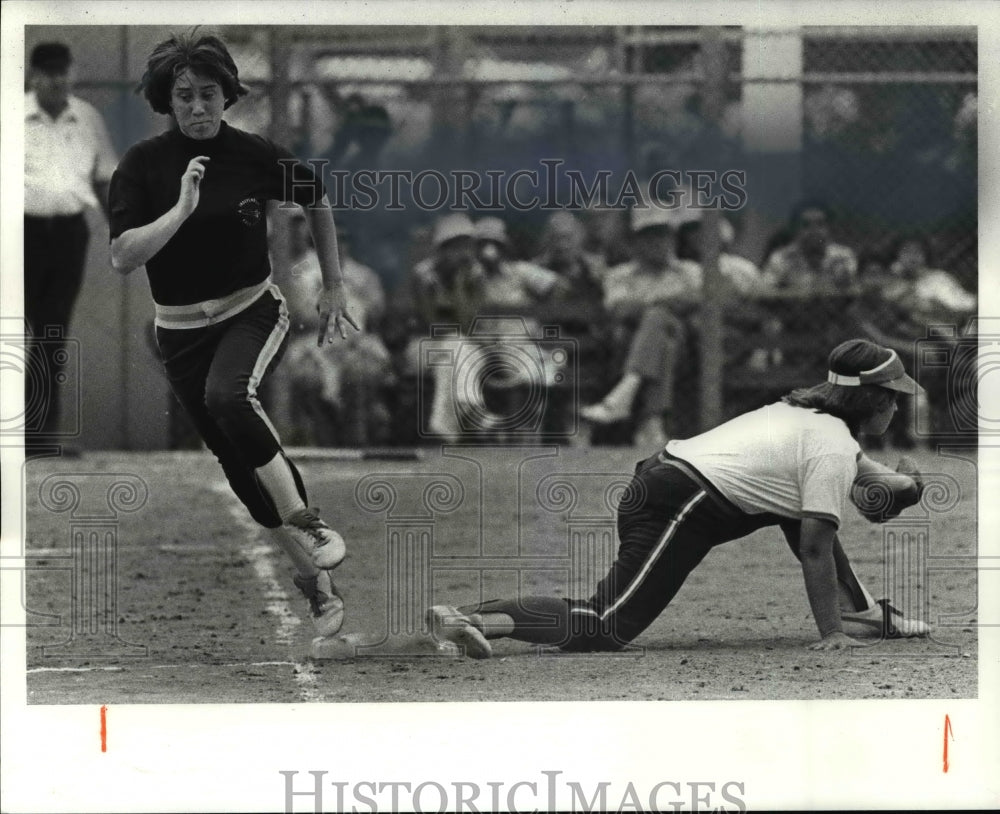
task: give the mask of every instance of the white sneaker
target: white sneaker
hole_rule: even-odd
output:
[[[346,544],[341,535],[326,524],[314,509],[302,508],[286,519],[284,525],[293,532],[307,552],[311,552],[314,563],[318,568],[326,570],[337,567],[346,556]]]
[[[886,599],[880,599],[871,607],[863,611],[851,612],[841,612],[842,621],[861,624],[878,630],[886,639],[892,639],[928,636],[931,632],[928,624],[920,620],[908,619]]]
[[[461,658],[463,654],[458,646],[449,641],[438,642],[426,633],[418,634],[399,634],[381,638],[377,635],[358,633],[350,633],[329,637],[317,637],[312,640],[310,647],[310,657],[315,660],[343,660],[364,657],[384,657],[388,656],[411,657],[433,657],[454,659]]]
[[[293,582],[308,600],[316,632],[321,637],[329,637],[338,633],[343,624],[345,612],[344,601],[328,570],[321,570],[315,577],[294,576]]]
[[[455,607],[444,605],[430,607],[426,614],[426,620],[432,636],[439,642],[450,642],[462,649],[466,656],[477,659],[488,659],[492,654],[492,647],[481,631],[474,627],[467,616],[463,615]]]
[[[581,407],[579,415],[584,419],[590,422],[600,424],[612,424],[628,420],[630,417],[630,411],[621,411],[613,407],[609,406],[604,402],[597,403],[599,404]]]

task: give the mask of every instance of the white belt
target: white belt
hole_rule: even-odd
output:
[[[190,329],[206,327],[234,316],[253,304],[259,297],[271,288],[278,292],[270,278],[257,285],[238,290],[224,297],[185,305],[171,306],[155,303],[155,315],[154,324],[158,327],[166,329]]]

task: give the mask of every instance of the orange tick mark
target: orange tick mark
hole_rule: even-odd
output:
[[[949,716],[946,713],[944,723],[943,759],[943,772],[947,773],[949,768],[948,749],[949,735],[953,741],[954,738]]]
[[[106,705],[102,705],[100,709],[100,729],[101,749],[102,753],[107,751],[107,709]]]

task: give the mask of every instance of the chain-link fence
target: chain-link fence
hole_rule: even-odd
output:
[[[414,313],[414,267],[434,253],[435,224],[457,204],[474,220],[493,215],[505,221],[505,259],[556,270],[564,285],[480,302],[479,314],[521,314],[557,328],[579,348],[560,389],[551,390],[543,436],[580,438],[558,428],[589,428],[593,443],[628,441],[640,427],[645,395],[637,394],[626,421],[577,424],[576,412],[610,394],[634,362],[642,308],[626,316],[607,310],[609,278],[628,289],[656,266],[643,259],[634,210],[659,172],[659,193],[693,195],[699,183],[705,208],[673,210],[660,273],[684,279],[696,261],[696,303],[673,307],[654,333],[674,382],[653,399],[671,434],[684,435],[824,376],[826,353],[839,340],[863,334],[900,349],[910,365],[920,364],[912,349],[931,324],[961,323],[974,313],[977,282],[976,37],[974,28],[811,28],[770,31],[673,27],[222,27],[252,94],[226,114],[232,124],[273,136],[304,158],[324,162],[329,187],[353,257],[375,271],[388,303],[370,324],[390,354],[392,391],[383,400],[396,417],[373,437],[390,444],[421,443],[418,397],[429,397],[412,346],[429,328]],[[90,57],[103,67],[90,79],[82,69],[77,92],[102,108],[120,148],[163,127],[132,93],[148,47],[164,31],[138,27],[113,32],[76,29],[73,47],[103,41]],[[500,376],[482,386],[489,408],[501,412],[524,395]],[[932,395],[930,431],[947,432],[951,385],[941,384]],[[370,444],[373,434],[351,419],[340,442]],[[273,265],[279,282],[287,280],[290,247],[278,241]],[[396,190],[380,174],[425,175],[420,189],[405,183]],[[900,425],[896,441],[910,443],[918,410]],[[363,173],[374,193],[357,195]],[[40,29],[28,33],[28,44],[48,34]],[[456,200],[463,184],[475,194]]]

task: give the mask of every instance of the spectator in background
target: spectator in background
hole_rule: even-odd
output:
[[[766,289],[760,271],[752,261],[732,252],[736,235],[734,226],[725,218],[721,218],[719,224],[720,243],[719,270],[723,278],[734,291],[743,295],[752,295]],[[678,240],[678,257],[701,264],[701,220],[685,222],[679,229]]]
[[[26,449],[30,451],[44,438],[58,432],[60,359],[72,314],[83,281],[89,236],[85,210],[99,207],[107,218],[109,182],[118,162],[104,121],[96,108],[71,94],[71,52],[64,43],[48,42],[37,45],[31,52],[25,108],[24,274],[25,313],[32,340],[29,350],[29,370],[41,373],[41,379],[25,376]]]
[[[585,250],[586,230],[581,221],[569,211],[563,210],[552,214],[546,223],[540,241],[540,254],[533,259],[535,264],[555,272],[569,284],[556,295],[570,297],[599,303],[603,297],[602,281],[607,269],[603,255]]]
[[[875,287],[880,288],[885,282],[891,260],[887,255],[886,249],[880,245],[863,249],[858,256],[858,272],[859,284],[863,292]]]
[[[485,430],[493,421],[482,400],[482,393],[476,383],[455,382],[455,369],[467,370],[466,356],[474,348],[467,335],[483,301],[486,273],[477,258],[474,224],[464,213],[448,213],[435,222],[431,239],[433,254],[417,263],[406,285],[398,292],[410,314],[409,325],[410,340],[404,355],[403,374],[429,377],[434,392],[427,427],[431,434],[446,441],[455,441],[462,436],[462,423],[459,418],[459,410],[477,415]],[[454,326],[453,336],[432,336],[435,326]],[[436,360],[451,359],[450,363],[428,365],[431,355]]]
[[[857,265],[854,253],[850,248],[833,242],[830,233],[831,211],[825,204],[807,200],[796,207],[790,219],[791,242],[774,250],[765,261],[763,275],[765,284],[774,289],[800,293],[814,293],[826,291],[853,291],[857,281]]]
[[[567,291],[570,285],[553,271],[532,262],[516,260],[511,257],[511,247],[504,222],[498,217],[486,217],[476,222],[474,229],[476,241],[477,258],[483,270],[483,304],[495,307],[522,307],[537,303],[549,297],[557,290]]]
[[[607,205],[598,205],[582,211],[582,219],[584,226],[584,250],[589,254],[600,258],[605,267],[609,268],[626,262],[630,259],[628,230],[621,210]]]
[[[636,445],[661,445],[666,440],[673,403],[675,370],[688,330],[685,320],[699,304],[701,293],[701,267],[676,256],[676,213],[653,206],[642,206],[632,211],[632,243],[635,259],[610,269],[605,278],[604,305],[608,316],[620,324],[619,338],[628,348],[622,377],[601,402],[581,408],[581,417],[596,424],[609,424],[637,417]]]
[[[770,291],[758,267],[751,261],[731,251],[736,237],[735,229],[727,219],[720,218],[719,270],[725,297],[742,297],[740,309],[727,310],[728,327],[739,331],[749,339],[764,336],[770,338],[782,333],[781,320],[758,314],[749,301]],[[702,255],[701,238],[701,220],[685,222],[679,229],[679,257],[699,263]],[[763,371],[773,364],[781,364],[782,354],[778,348],[755,348],[751,345],[745,361],[752,370]],[[746,350],[741,347],[741,354]]]
[[[895,238],[889,252],[874,250],[863,253],[864,271],[861,281],[863,295],[855,315],[865,331],[872,335],[877,334],[890,347],[901,353],[912,353],[912,342],[926,335],[927,325],[935,323],[961,323],[976,313],[978,297],[968,291],[948,272],[931,267],[929,240],[919,236],[908,235]]]
[[[472,221],[464,214],[452,213],[441,217],[435,222],[431,239],[433,254],[415,265],[403,295],[412,307],[411,331],[424,335],[432,325],[444,323],[458,323],[466,331],[482,300],[484,272],[476,257],[475,231]]]
[[[325,348],[317,346],[315,338],[320,323],[315,304],[322,287],[322,276],[319,261],[304,212],[299,208],[290,217],[290,256],[291,272],[284,288],[289,312],[291,338],[285,368],[288,372],[293,422],[302,443],[329,446],[339,443],[350,445],[388,442],[390,421],[386,401],[387,389],[394,384],[392,360],[377,330],[385,309],[385,292],[375,271],[351,258],[348,232],[340,223],[336,224],[341,268],[359,332],[349,334],[344,341]]]
[[[867,336],[897,351],[906,364],[913,364],[915,342],[927,335],[928,326],[935,324],[963,325],[977,311],[977,297],[963,288],[954,276],[932,266],[930,240],[918,235],[904,235],[894,239],[888,257],[877,254],[870,257],[863,282],[865,294],[853,310],[853,316]],[[948,399],[957,395],[949,391],[947,381],[940,375],[941,368],[926,365],[922,369],[926,391],[902,403],[899,417],[890,427],[889,439],[899,446],[909,448],[916,444],[917,414],[932,416],[931,425],[919,428],[925,434],[941,428],[941,422],[948,411]]]
[[[503,414],[522,413],[530,394],[545,391],[546,397],[534,403],[543,410],[549,403],[553,388],[563,377],[559,375],[562,369],[538,345],[534,354],[523,353],[532,345],[525,342],[525,334],[536,339],[542,338],[542,304],[568,291],[571,283],[553,271],[533,262],[514,259],[505,223],[498,217],[484,217],[475,223],[478,260],[484,272],[482,305],[488,315],[478,321],[478,330],[491,336],[484,344],[479,362],[490,375],[481,382],[486,406]],[[511,355],[504,346],[509,341],[520,345],[520,352]]]
[[[967,292],[954,276],[946,271],[934,268],[931,263],[930,243],[927,239],[917,236],[904,236],[898,240],[895,253],[895,259],[889,270],[893,279],[898,282],[886,292],[886,296],[898,296],[900,300],[911,307],[914,315],[917,319],[929,321],[939,318],[964,318],[973,315],[977,308],[977,295]]]
[[[333,166],[339,166],[349,157],[354,166],[364,169],[369,169],[377,166],[382,149],[392,134],[392,125],[388,112],[384,106],[366,101],[362,94],[352,93],[342,101],[335,91],[327,97],[334,105],[341,120],[328,156]],[[351,152],[353,147],[356,151],[352,156]]]
[[[578,374],[575,381],[566,380],[567,389],[550,391],[549,428],[564,435],[567,427],[575,426],[577,403],[589,404],[598,400],[615,382],[608,374],[612,360],[612,329],[603,312],[603,280],[608,268],[603,255],[585,250],[586,230],[582,222],[571,211],[563,210],[552,214],[547,221],[540,239],[540,251],[534,262],[557,273],[567,286],[556,291],[544,310],[547,320],[554,317],[564,336],[574,339],[578,355],[575,365],[570,368]]]

